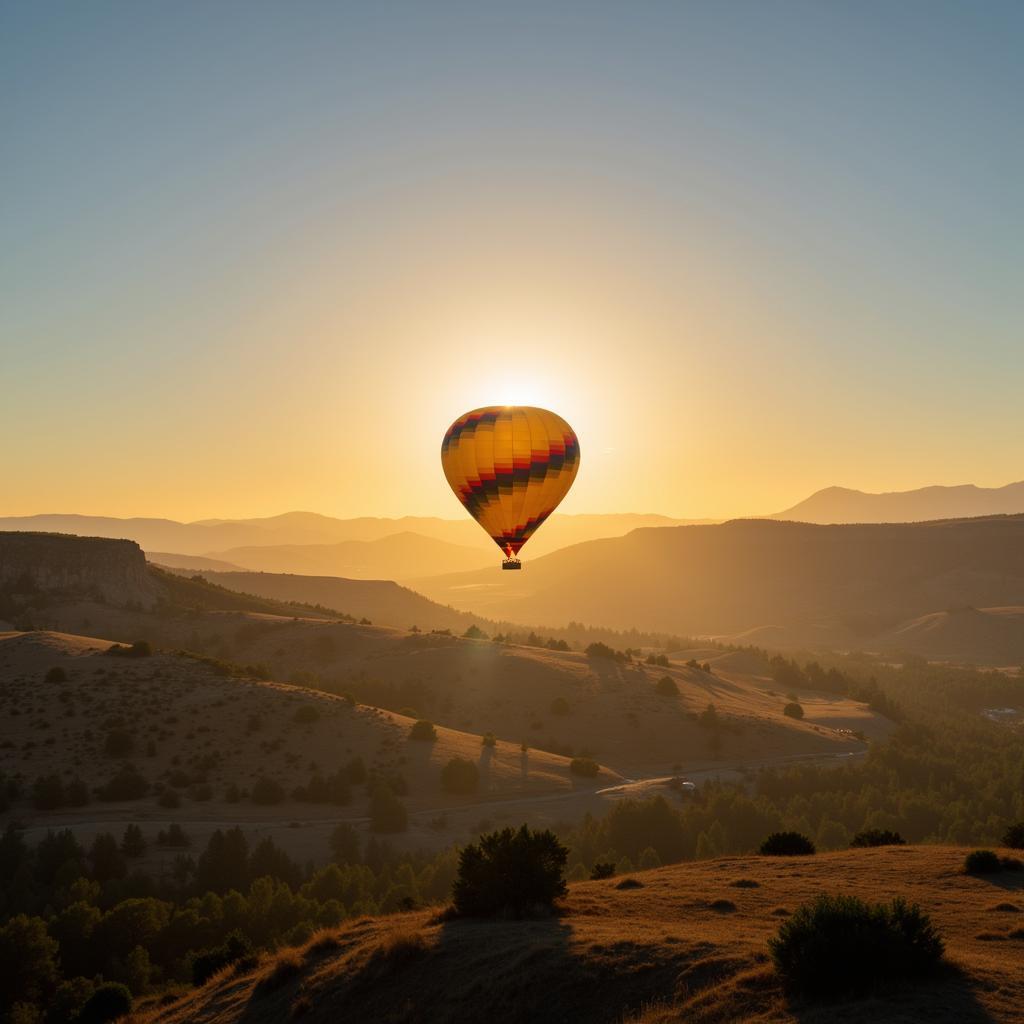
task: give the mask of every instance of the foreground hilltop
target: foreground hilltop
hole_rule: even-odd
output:
[[[308,1021],[453,1022],[484,1020],[495,1022],[629,1021],[635,1024],[721,1024],[738,1021],[813,1024],[860,1021],[983,1024],[1024,1020],[1024,895],[1020,873],[980,879],[961,874],[964,849],[947,847],[888,847],[799,858],[734,857],[665,867],[621,879],[574,884],[556,917],[516,921],[445,920],[433,910],[359,920],[317,936],[305,946],[267,957],[255,968],[227,971],[175,1003],[135,1013],[135,1024],[262,1024],[300,1017]],[[795,907],[823,892],[853,894],[870,901],[900,896],[923,906],[945,940],[949,969],[937,978],[865,999],[817,1006],[789,1002],[768,962],[766,942]]]

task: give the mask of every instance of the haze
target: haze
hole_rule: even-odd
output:
[[[710,5],[318,5],[6,5],[0,18],[0,223],[0,344],[4,363],[2,513],[77,512],[178,517],[251,516],[304,507],[334,515],[460,515],[437,467],[440,436],[456,414],[489,402],[529,402],[557,409],[580,434],[584,462],[564,512],[644,511],[693,518],[774,512],[831,483],[879,491],[939,483],[1006,484],[1019,464],[1022,163],[1020,4],[898,3],[863,18],[861,5],[738,2]]]

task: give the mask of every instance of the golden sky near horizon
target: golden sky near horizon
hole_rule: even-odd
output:
[[[439,442],[452,419],[481,404],[538,404],[565,416],[581,439],[581,467],[564,512],[655,512],[692,518],[774,513],[833,483],[873,491],[965,482],[995,487],[1020,478],[1020,273],[1021,145],[1010,87],[1019,75],[1007,25],[974,23],[966,10],[933,17],[911,4],[881,25],[841,9],[772,14],[742,3],[739,20],[696,7],[635,18],[588,4],[500,13],[442,5],[432,17],[321,9],[294,18],[260,7],[240,26],[220,11],[103,17],[104,5],[53,22],[25,9],[12,18],[0,58],[16,85],[0,119],[15,156],[3,169],[0,216],[11,230],[0,272],[4,450],[0,515],[58,512],[198,518],[260,516],[299,508],[334,515],[464,515],[440,471]]]

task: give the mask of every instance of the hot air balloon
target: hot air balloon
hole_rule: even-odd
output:
[[[465,507],[505,554],[502,569],[521,569],[518,552],[564,498],[573,482],[579,465],[579,442],[572,428],[559,415],[543,409],[526,406],[492,406],[473,410],[456,419],[444,436],[441,451],[442,466],[449,485]]]

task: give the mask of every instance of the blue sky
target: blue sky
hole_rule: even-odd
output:
[[[585,458],[569,511],[639,510],[698,516],[774,511],[831,482],[874,490],[971,481],[992,485],[1023,477],[1020,410],[1024,133],[1020,131],[1024,5],[1017,3],[667,3],[491,4],[41,3],[0,4],[0,330],[5,384],[0,426],[15,443],[0,488],[0,510],[241,516],[305,506],[336,514],[458,513],[440,478],[435,450],[446,424],[472,405],[523,399],[563,411],[580,433]]]

